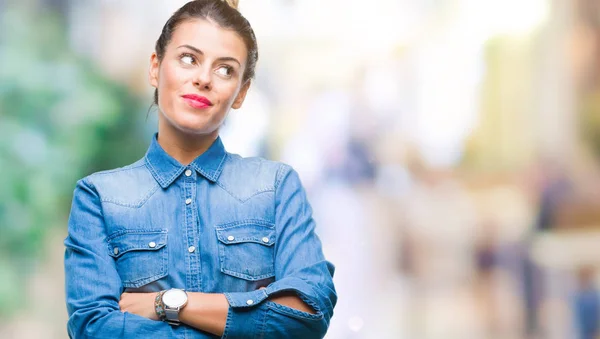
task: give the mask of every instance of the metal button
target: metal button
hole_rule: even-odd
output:
[[[192,171],[189,169],[187,169],[185,172],[185,176],[189,177],[190,175],[191,177]]]
[[[155,242],[151,242],[147,245],[151,248],[155,248],[156,247],[156,243]]]
[[[192,200],[193,199],[189,198],[188,199],[187,198],[185,202],[186,204],[187,205],[191,204]]]
[[[236,238],[235,237],[230,235],[231,236],[229,236],[226,238],[230,241],[232,241]]]
[[[247,305],[251,305],[255,302],[251,299],[250,299],[246,301]]]
[[[188,248],[188,252],[191,253],[193,253],[195,250],[196,249],[195,246],[191,246]]]
[[[119,252],[119,248],[117,247],[115,247],[113,251],[116,256]]]
[[[263,242],[268,243],[269,242],[269,238],[267,237],[263,237],[262,240]]]

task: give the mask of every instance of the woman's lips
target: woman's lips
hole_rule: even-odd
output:
[[[185,102],[193,108],[198,109],[203,109],[212,106],[212,102],[205,97],[193,94],[188,94],[182,96]]]

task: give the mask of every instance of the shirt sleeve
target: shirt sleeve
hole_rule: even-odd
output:
[[[222,338],[244,338],[253,337],[249,331],[261,338],[278,338],[289,337],[310,339],[323,337],[327,331],[337,298],[333,282],[334,266],[324,258],[320,240],[315,232],[315,223],[312,216],[312,211],[297,172],[287,165],[282,165],[278,174],[275,198],[277,238],[275,245],[275,281],[265,289],[247,292],[224,293],[230,305],[225,331]],[[269,301],[268,297],[283,291],[293,291],[306,303],[314,309],[315,315]]]
[[[123,290],[120,277],[117,271],[113,260],[108,254],[108,248],[106,242],[106,234],[100,199],[93,185],[87,179],[82,179],[76,185],[68,225],[68,234],[64,242],[66,247],[64,263],[65,267],[65,284],[67,309],[69,318],[67,325],[68,334],[70,338],[108,338],[112,339],[129,338],[168,338],[175,337],[173,331],[167,323],[151,320],[134,314],[121,312],[118,303]]]

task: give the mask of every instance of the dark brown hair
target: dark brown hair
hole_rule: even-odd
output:
[[[209,20],[213,21],[225,29],[231,29],[238,33],[246,45],[247,53],[247,62],[245,71],[243,75],[243,83],[253,78],[255,73],[255,68],[258,58],[258,48],[255,35],[253,30],[246,18],[237,10],[237,1],[207,0],[195,0],[189,2],[176,11],[168,20],[165,24],[155,46],[155,51],[157,55],[159,62],[163,60],[167,46],[171,40],[173,33],[180,24],[186,20],[199,19]],[[154,104],[158,106],[158,89],[155,89],[154,96]]]

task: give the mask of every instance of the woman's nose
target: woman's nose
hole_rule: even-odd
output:
[[[194,82],[194,84],[198,89],[211,90],[212,86],[212,82],[211,73],[210,69],[206,69],[203,67],[198,69],[198,71],[195,75]]]

